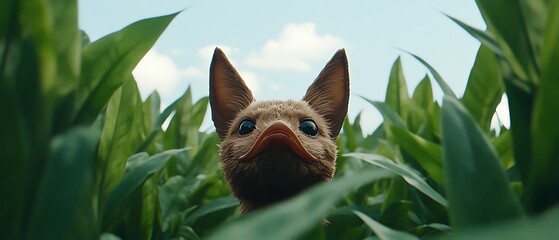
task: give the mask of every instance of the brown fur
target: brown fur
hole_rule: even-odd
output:
[[[250,211],[288,198],[319,182],[327,181],[332,178],[335,170],[336,150],[335,142],[346,115],[349,96],[349,75],[346,55],[344,50],[339,50],[325,67],[307,91],[303,100],[269,101],[255,102],[251,92],[220,49],[216,48],[210,69],[210,103],[212,110],[212,117],[216,130],[222,141],[219,153],[224,174],[234,196],[239,199],[242,213]],[[288,150],[271,149],[248,161],[239,162],[239,157],[246,153],[262,132],[273,122],[278,120],[286,123],[296,135],[307,150],[319,160],[315,165],[299,159],[297,155]],[[319,132],[318,136],[313,137],[299,131],[299,123],[305,119],[311,119],[316,123]],[[249,134],[242,136],[237,134],[240,122],[245,119],[252,119],[256,124],[256,129]]]

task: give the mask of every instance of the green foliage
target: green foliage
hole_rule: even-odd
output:
[[[371,134],[363,134],[360,114],[352,122],[347,118],[337,142],[339,152],[336,175],[331,182],[318,185],[285,202],[242,216],[237,212],[238,201],[230,195],[219,164],[216,133],[199,131],[208,106],[208,97],[193,101],[190,88],[177,100],[162,110],[157,91],[142,101],[131,71],[177,14],[141,20],[91,43],[86,34],[77,28],[77,1],[8,0],[0,2],[0,99],[2,103],[0,123],[0,191],[9,197],[0,198],[0,224],[3,235],[8,239],[366,239],[410,239],[439,237],[454,239],[554,239],[557,235],[559,191],[559,114],[555,108],[559,95],[559,1],[482,1],[477,3],[488,26],[487,30],[476,29],[455,18],[448,17],[481,43],[463,95],[459,98],[436,70],[420,57],[412,54],[429,72],[415,88],[410,97],[400,58],[396,59],[390,73],[385,102],[365,99],[384,116],[384,122]],[[491,128],[491,119],[504,92],[509,99],[511,127]],[[441,106],[434,98],[431,79],[442,89],[445,96]]]

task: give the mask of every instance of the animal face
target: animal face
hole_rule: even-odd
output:
[[[349,77],[347,59],[344,49],[338,51],[307,90],[303,100],[269,101],[255,101],[250,90],[245,84],[241,77],[220,49],[216,47],[210,69],[210,102],[214,124],[221,141],[219,153],[224,174],[234,196],[239,199],[243,213],[286,199],[317,183],[331,179],[335,171],[336,149],[335,142],[346,115],[349,96]]]

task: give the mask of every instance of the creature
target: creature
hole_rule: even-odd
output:
[[[318,183],[330,180],[334,176],[337,151],[335,142],[347,113],[349,97],[349,80],[348,63],[344,48],[338,50],[311,85],[302,100],[270,101],[255,101],[251,92],[221,49],[216,47],[210,67],[210,103],[214,125],[221,140],[219,154],[224,175],[233,195],[239,200],[241,213],[252,211],[289,198]]]

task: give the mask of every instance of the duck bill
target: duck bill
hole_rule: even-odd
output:
[[[316,164],[318,159],[308,152],[294,132],[283,122],[277,121],[268,126],[260,135],[251,147],[248,152],[243,155],[238,159],[241,161],[248,161],[265,152],[271,149],[286,149],[291,151],[297,155],[301,159],[309,163]]]

